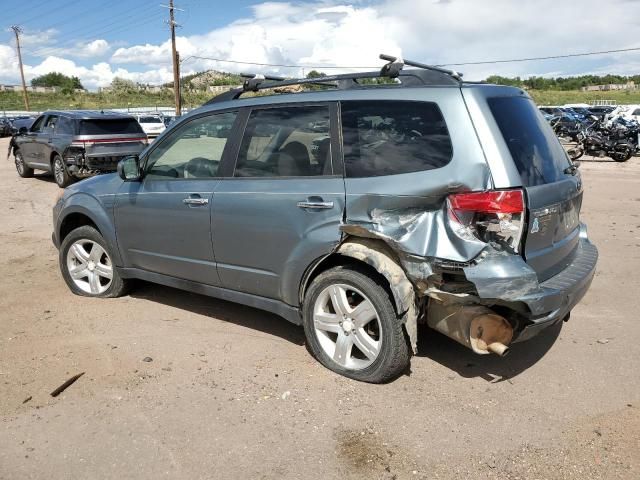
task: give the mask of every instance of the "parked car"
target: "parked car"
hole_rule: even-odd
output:
[[[160,135],[166,128],[165,124],[162,119],[159,115],[138,115],[137,119],[145,134],[150,138],[154,138]]]
[[[403,65],[420,65],[405,59],[401,65],[392,59],[383,71],[325,77],[322,82],[337,82],[334,90],[239,98],[244,93],[309,80],[283,82],[257,77],[185,116],[138,156],[127,157],[118,164],[118,173],[89,179],[66,189],[53,209],[54,233],[62,274],[72,293],[92,297],[117,297],[125,294],[135,278],[241,303],[276,313],[304,328],[309,349],[324,366],[347,377],[370,382],[385,382],[403,373],[417,347],[418,319],[480,354],[504,354],[513,342],[526,340],[568,317],[591,284],[598,254],[579,218],[583,190],[580,175],[529,96],[518,88],[462,82],[457,74],[433,67],[401,71]],[[357,79],[381,76],[395,77],[400,83],[381,86],[358,86]],[[203,130],[221,132],[219,136],[201,135]]]
[[[130,116],[112,112],[74,110],[76,111],[48,111],[38,117],[30,127],[21,126],[12,139],[10,149],[13,153],[18,174],[24,178],[33,176],[34,170],[41,170],[52,173],[57,183],[62,189],[76,180],[97,174],[116,171],[118,162],[124,157],[140,153],[147,144],[147,138],[136,120]]]
[[[30,128],[35,121],[35,117],[25,116],[21,116],[17,117],[14,117],[9,120],[10,130],[10,135],[14,135],[19,132],[20,128]]]
[[[10,121],[6,118],[0,118],[0,137],[4,137],[12,135],[11,134],[11,128]]]

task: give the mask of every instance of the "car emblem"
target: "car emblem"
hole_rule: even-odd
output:
[[[535,218],[534,218],[530,232],[531,233],[537,233],[539,230],[539,221],[537,217]]]

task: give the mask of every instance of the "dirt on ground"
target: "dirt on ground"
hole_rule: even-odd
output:
[[[27,478],[206,478],[503,479],[640,479],[640,321],[640,157],[621,164],[606,160],[585,160],[581,167],[585,188],[582,215],[601,254],[592,288],[567,322],[528,342],[515,345],[508,357],[479,356],[434,331],[420,329],[419,355],[412,359],[410,373],[386,385],[369,385],[342,378],[320,366],[306,351],[302,330],[276,316],[247,307],[173,289],[141,283],[130,296],[111,300],[95,300],[71,295],[59,272],[57,252],[51,242],[51,207],[59,189],[49,176],[19,179],[12,162],[4,158],[9,139],[0,140],[0,364],[0,478],[13,480]],[[73,375],[85,374],[56,398],[49,394]]]

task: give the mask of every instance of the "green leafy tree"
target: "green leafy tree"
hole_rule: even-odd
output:
[[[111,88],[113,92],[122,94],[123,93],[132,93],[138,90],[136,83],[131,80],[126,79],[119,77],[114,77],[111,83]]]
[[[58,72],[52,72],[36,77],[31,82],[32,86],[37,87],[59,87],[63,93],[73,93],[75,89],[84,89],[84,88],[79,78],[75,76],[67,76]]]

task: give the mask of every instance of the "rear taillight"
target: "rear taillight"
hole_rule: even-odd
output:
[[[447,202],[450,221],[457,234],[464,238],[477,239],[501,249],[506,249],[514,253],[518,253],[523,229],[525,208],[522,190],[503,190],[499,191],[473,192],[449,195]]]

